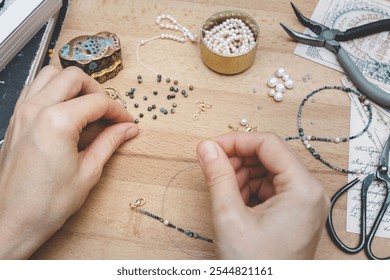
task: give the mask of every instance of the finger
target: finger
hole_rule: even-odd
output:
[[[111,125],[105,128],[93,141],[83,152],[79,152],[82,159],[80,173],[83,179],[87,181],[93,182],[86,187],[91,189],[96,183],[100,177],[104,166],[112,155],[122,143],[136,136],[139,132],[137,124],[127,122],[123,123],[119,123]]]
[[[236,210],[244,206],[239,190],[235,172],[226,154],[216,142],[209,140],[207,140],[200,143],[197,148],[197,155],[204,175],[209,186],[212,203],[212,210],[217,218],[221,217],[221,213],[231,212],[228,210],[235,208]]]
[[[28,89],[23,96],[20,96],[24,99],[20,101],[22,102],[26,101],[29,99],[34,96],[40,91],[41,91],[44,86],[57,75],[61,72],[55,67],[50,65],[47,66],[43,67],[33,81],[28,87]]]
[[[261,163],[267,170],[273,174],[279,174],[287,172],[293,172],[306,170],[298,159],[282,139],[273,133],[229,133],[215,138],[215,140],[222,148],[228,156],[237,156],[248,157],[256,155]]]
[[[93,94],[85,95],[60,104],[56,105],[57,109],[66,119],[66,124],[68,124],[68,128],[72,131],[76,128],[79,134],[87,124],[102,118],[104,118],[116,123],[125,122],[132,122],[134,117],[119,103],[111,99],[104,94],[98,93]]]
[[[58,103],[64,101],[69,100],[76,96],[80,94],[87,94],[99,92],[104,93],[103,89],[97,81],[90,77],[79,68],[77,67],[68,67],[61,72],[53,78],[43,87],[41,91],[32,98],[30,99],[45,106]]]

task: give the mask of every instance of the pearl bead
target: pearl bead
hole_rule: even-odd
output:
[[[283,81],[286,81],[290,79],[290,76],[286,73],[285,72],[282,76]]]
[[[169,221],[165,219],[164,218],[163,223],[166,227],[167,226],[169,225]]]
[[[308,140],[304,140],[303,143],[305,145],[309,144],[309,141]]]
[[[307,136],[307,138],[306,139],[310,141],[311,139],[312,141],[312,136]]]
[[[339,138],[335,138],[334,141],[336,143],[340,143],[341,141],[341,139]]]
[[[287,89],[291,89],[293,88],[295,84],[293,80],[289,79],[284,83],[284,84]]]
[[[270,89],[268,92],[268,94],[271,98],[272,97],[275,95],[276,91],[274,89]]]
[[[271,87],[275,87],[278,83],[278,79],[275,77],[271,77],[268,81],[268,86]]]
[[[243,118],[240,120],[240,124],[243,126],[249,125],[248,124],[248,119],[247,118]]]
[[[274,96],[274,100],[278,102],[282,101],[284,97],[283,93],[279,92],[276,92]]]
[[[367,106],[370,104],[370,101],[366,99],[365,99],[363,104]]]
[[[276,91],[284,93],[285,91],[285,86],[282,84],[280,83],[276,85],[275,89]]]
[[[282,68],[278,68],[275,72],[276,77],[277,77],[281,78],[285,72],[286,71]]]
[[[307,149],[310,149],[311,147],[310,143],[309,145],[308,143],[307,145],[305,145]]]

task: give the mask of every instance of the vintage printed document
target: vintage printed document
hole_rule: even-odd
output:
[[[370,0],[320,0],[311,18],[329,27],[343,31],[358,26],[383,19],[390,18],[390,1]],[[382,32],[370,36],[340,43],[347,52],[368,81],[380,87],[390,93],[390,32]],[[390,132],[390,112],[373,103],[373,116],[372,123],[367,133],[351,141],[349,147],[349,169],[361,170],[363,175],[349,175],[350,181],[357,176],[362,180],[368,174],[376,171],[379,157]],[[339,71],[343,71],[336,59],[335,55],[324,48],[315,47],[302,44],[298,44],[294,52],[296,54]],[[361,183],[357,183],[348,193],[347,216],[347,231],[359,233],[360,228],[360,197]],[[386,193],[384,185],[376,183],[369,189],[367,217],[370,228],[381,205]],[[351,95],[351,121],[350,132],[352,136],[363,129],[368,120],[367,112],[356,97]],[[388,210],[378,231],[377,236],[390,238],[390,210]],[[307,28],[304,33],[315,35]],[[343,78],[343,84],[348,86],[347,79]]]

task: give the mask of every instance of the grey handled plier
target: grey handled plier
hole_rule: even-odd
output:
[[[381,20],[361,26],[356,27],[343,31],[335,29],[331,29],[321,24],[307,18],[291,3],[291,5],[297,17],[302,24],[310,29],[318,36],[314,37],[310,35],[297,32],[280,23],[281,25],[291,38],[301,43],[319,47],[323,47],[335,54],[339,63],[359,91],[375,102],[386,107],[390,107],[390,94],[384,91],[367,81],[366,79],[358,69],[351,59],[347,52],[342,48],[339,42],[346,41],[385,31],[390,31],[390,19]]]

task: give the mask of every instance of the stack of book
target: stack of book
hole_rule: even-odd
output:
[[[10,119],[12,115],[16,101],[23,87],[33,79],[40,68],[47,53],[48,46],[51,41],[52,33],[55,28],[59,12],[63,4],[63,0],[0,0],[0,106],[0,146]]]

